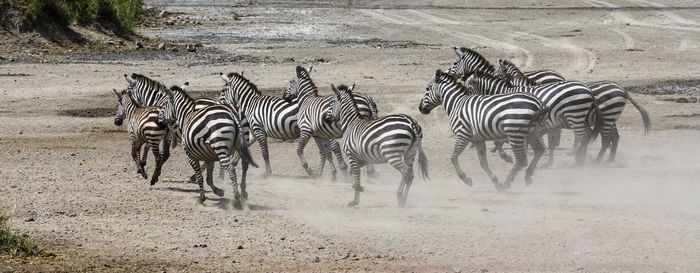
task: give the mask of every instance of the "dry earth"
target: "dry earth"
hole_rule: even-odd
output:
[[[57,257],[29,259],[1,259],[0,270],[7,271],[424,271],[500,272],[507,271],[562,272],[700,272],[700,108],[697,102],[700,31],[700,4],[694,1],[589,1],[451,1],[402,3],[397,1],[301,1],[260,3],[205,1],[152,1],[148,4],[200,23],[164,25],[139,29],[144,36],[204,44],[197,52],[68,53],[52,55],[48,62],[22,61],[22,52],[0,58],[0,176],[4,180],[0,195],[0,205],[13,213],[12,227],[46,245]],[[271,141],[273,176],[263,180],[261,168],[250,171],[248,208],[240,212],[230,207],[228,196],[219,200],[211,193],[205,207],[195,205],[196,185],[184,182],[192,172],[180,147],[174,150],[159,183],[152,187],[137,174],[129,155],[129,143],[125,129],[114,126],[112,114],[116,101],[110,90],[125,87],[123,73],[140,72],[169,85],[190,81],[193,91],[211,94],[222,87],[218,72],[242,71],[269,95],[281,95],[297,65],[314,66],[313,76],[322,93],[330,94],[329,83],[357,83],[357,89],[372,95],[378,103],[380,114],[408,113],[422,123],[432,182],[414,181],[407,208],[398,208],[395,198],[399,174],[388,166],[379,166],[380,179],[363,179],[366,189],[358,209],[343,207],[353,195],[347,182],[332,183],[328,174],[319,179],[306,179],[295,152],[296,142]],[[630,104],[619,121],[621,139],[617,162],[609,166],[569,167],[573,160],[565,148],[557,150],[555,167],[536,171],[534,184],[526,188],[520,176],[512,189],[498,194],[479,167],[474,150],[467,148],[460,161],[476,182],[473,188],[460,183],[448,159],[453,145],[446,114],[440,108],[427,116],[417,112],[417,105],[435,69],[449,67],[455,58],[450,45],[477,47],[488,59],[510,58],[525,69],[550,68],[578,81],[612,80],[630,88],[635,99],[651,112],[653,131],[643,137],[640,116]],[[502,178],[511,166],[489,154],[492,169]],[[230,192],[228,180],[216,179],[217,184]],[[308,146],[307,155],[315,162],[315,145]],[[597,141],[589,150],[589,161],[600,147]],[[262,162],[257,143],[252,149],[257,162]],[[564,148],[571,144],[571,133],[565,132]]]

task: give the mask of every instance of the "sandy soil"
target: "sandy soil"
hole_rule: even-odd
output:
[[[152,1],[148,4],[201,23],[143,28],[142,35],[204,44],[197,52],[178,51],[52,55],[49,62],[0,60],[0,176],[4,180],[0,195],[0,205],[13,212],[12,227],[44,243],[57,257],[41,259],[2,259],[0,270],[127,271],[414,271],[496,272],[511,271],[558,272],[611,272],[615,271],[700,272],[700,147],[697,69],[700,25],[699,4],[693,1],[470,1],[468,6],[461,1],[415,2],[408,5],[394,1],[347,1],[248,3],[195,1],[163,7],[164,1]],[[346,181],[332,183],[328,172],[320,179],[306,179],[295,152],[296,142],[271,141],[273,177],[262,179],[262,168],[250,171],[248,208],[240,212],[231,208],[229,196],[218,199],[211,193],[205,206],[196,206],[196,185],[185,182],[192,171],[180,147],[174,150],[159,183],[152,187],[137,174],[129,155],[129,143],[125,128],[114,127],[112,114],[116,101],[110,89],[125,87],[123,73],[140,72],[169,85],[190,81],[193,92],[211,94],[222,87],[218,72],[241,71],[268,94],[281,95],[297,65],[314,66],[313,76],[322,93],[330,93],[329,83],[357,83],[357,90],[370,94],[378,103],[380,114],[405,113],[413,115],[423,126],[432,182],[414,181],[406,208],[398,208],[395,198],[399,174],[388,166],[378,166],[381,179],[363,180],[366,189],[358,209],[343,207],[353,196]],[[449,67],[455,58],[451,45],[474,46],[489,59],[510,58],[525,69],[552,68],[575,80],[614,80],[633,90],[660,90],[657,95],[632,94],[651,114],[653,129],[649,136],[642,136],[641,117],[630,104],[619,121],[621,139],[617,162],[609,166],[568,167],[574,160],[567,153],[573,135],[567,132],[553,168],[536,170],[534,184],[526,188],[520,175],[513,189],[498,194],[479,167],[474,150],[467,148],[460,161],[476,184],[471,188],[460,183],[448,159],[454,143],[444,111],[438,109],[428,116],[419,114],[416,107],[435,69]],[[493,170],[502,178],[511,167],[493,155],[488,155]],[[307,157],[316,162],[315,145],[308,145]],[[215,183],[230,192],[229,181],[217,178]],[[589,161],[600,147],[597,141],[589,150]],[[257,143],[252,149],[255,158],[262,163]],[[152,172],[153,160],[146,167]]]

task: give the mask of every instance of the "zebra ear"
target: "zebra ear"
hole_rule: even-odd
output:
[[[177,88],[177,86],[174,86],[170,88],[165,88],[164,91],[169,97],[173,97],[174,95],[171,89],[172,88]]]
[[[121,97],[121,95],[117,90],[113,88],[113,91],[116,96],[117,94],[117,97]]]
[[[340,91],[332,84],[331,83],[331,87],[336,96],[340,96]]]
[[[229,79],[224,73],[220,72],[220,76],[224,82],[228,82],[229,80]]]
[[[242,77],[244,73],[244,70],[242,70],[240,74]]]
[[[132,85],[136,82],[135,81],[130,75],[124,74],[125,80],[131,85]]]
[[[313,66],[311,66],[308,71],[309,72],[306,72],[310,74],[313,68]]]
[[[436,70],[435,74],[435,78],[436,80],[441,78],[441,77],[443,73],[441,69],[437,69],[439,70]]]
[[[454,49],[457,56],[460,57],[464,55],[464,52],[463,52],[461,47],[455,46],[453,46],[453,50]]]
[[[355,87],[355,83],[353,83],[351,87],[350,85],[350,89],[349,87],[348,91],[353,91]]]
[[[189,86],[189,82],[185,82],[184,85],[181,86],[181,89],[186,92],[188,91]]]
[[[296,72],[297,78],[301,78],[305,76],[304,74],[305,70],[303,67],[299,66],[296,67]]]

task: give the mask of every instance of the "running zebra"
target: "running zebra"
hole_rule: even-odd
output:
[[[158,180],[163,163],[168,159],[169,154],[159,152],[159,146],[162,141],[165,148],[169,147],[168,138],[169,131],[160,127],[157,125],[158,117],[161,111],[160,107],[144,107],[140,106],[133,100],[130,89],[127,89],[120,92],[113,90],[118,99],[117,108],[114,123],[120,127],[126,119],[128,124],[127,129],[130,136],[132,149],[132,157],[137,166],[137,171],[145,179],[149,178],[144,169],[146,158],[146,152],[141,160],[139,154],[144,143],[147,143],[145,150],[152,149],[156,161],[156,165],[149,184],[154,185]]]
[[[324,163],[327,159],[332,172],[333,181],[336,181],[336,170],[331,158],[330,144],[329,140],[340,138],[343,134],[337,123],[328,123],[324,121],[324,115],[330,108],[334,95],[323,96],[319,96],[317,88],[310,76],[310,72],[301,66],[297,66],[295,75],[290,81],[290,85],[284,92],[283,97],[286,101],[291,103],[293,99],[298,99],[297,103],[299,108],[297,115],[300,132],[299,143],[297,152],[303,167],[309,176],[313,176],[313,171],[309,168],[304,156],[304,149],[310,137],[313,137],[319,147],[325,147],[321,152],[321,157],[319,170],[319,174],[323,173]],[[360,115],[361,119],[372,119],[377,117],[376,103],[367,95],[357,93],[354,96]],[[339,166],[345,165],[342,155],[338,155],[338,162]]]
[[[487,59],[477,52],[471,49],[464,47],[453,47],[457,56],[457,58],[448,72],[464,80],[472,73],[478,71],[483,73],[500,77],[499,72]],[[537,84],[543,84],[557,82],[564,80],[563,76],[556,72],[551,70],[538,70],[525,72],[527,78],[523,80]],[[551,166],[554,147],[559,146],[561,131],[560,129],[554,129],[548,133],[548,142],[550,149],[550,160],[546,164]],[[495,147],[491,152],[499,151],[499,156],[511,164],[513,159],[502,150],[503,141],[495,141]]]
[[[429,114],[432,109],[442,104],[450,119],[450,127],[455,137],[456,141],[451,157],[451,161],[460,179],[468,185],[472,186],[472,179],[465,174],[459,164],[459,157],[470,142],[475,145],[481,166],[499,191],[509,188],[517,173],[527,165],[527,157],[526,148],[528,142],[532,145],[535,152],[533,160],[527,169],[525,180],[527,185],[531,184],[535,167],[544,150],[542,143],[538,140],[542,130],[541,121],[548,115],[549,109],[538,99],[531,94],[521,93],[494,95],[485,96],[471,93],[454,75],[437,70],[434,79],[428,84],[425,94],[420,102],[419,109],[422,114]],[[512,147],[516,160],[503,185],[498,182],[498,178],[492,173],[487,162],[485,141],[503,140],[507,139]]]
[[[601,139],[602,145],[595,162],[600,162],[607,149],[610,148],[610,154],[606,163],[614,162],[615,157],[619,140],[619,134],[616,125],[618,119],[623,111],[628,100],[637,108],[641,115],[644,127],[644,135],[648,134],[650,126],[650,121],[648,113],[643,107],[635,102],[624,89],[614,82],[606,81],[598,81],[585,84],[591,89],[596,102],[600,109],[603,120],[603,125],[601,131]],[[513,85],[536,85],[536,82],[524,80],[525,75],[514,64],[507,60],[499,60],[501,74]],[[592,124],[597,117],[594,111],[588,117],[588,122]],[[574,148],[580,143],[575,141]]]
[[[171,122],[177,122],[178,127],[182,129],[182,143],[190,164],[195,172],[200,192],[199,203],[203,203],[206,199],[204,194],[202,173],[199,161],[203,161],[207,164],[212,164],[211,162],[219,161],[221,165],[225,166],[230,177],[234,194],[233,206],[238,209],[242,208],[241,198],[247,199],[246,185],[245,181],[246,173],[243,171],[239,193],[234,166],[231,161],[231,157],[234,152],[238,152],[242,159],[242,163],[245,171],[247,163],[257,167],[253,161],[246,142],[241,133],[239,118],[233,114],[234,110],[229,105],[217,104],[207,106],[199,110],[195,110],[195,100],[177,86],[173,86],[164,90],[168,97],[161,116],[158,121],[160,125],[164,127]]]
[[[359,205],[359,195],[363,190],[360,181],[360,167],[368,163],[389,163],[402,174],[402,180],[397,192],[397,198],[400,206],[405,206],[409,189],[413,180],[413,163],[418,152],[418,161],[423,178],[428,180],[428,162],[421,145],[423,135],[420,125],[410,116],[403,114],[390,115],[370,120],[364,120],[359,117],[359,111],[352,92],[352,88],[342,85],[337,88],[332,84],[331,87],[335,94],[331,107],[324,117],[328,123],[337,122],[343,132],[343,150],[348,159],[350,172],[353,179],[354,199],[347,205],[352,207]]]
[[[512,86],[507,82],[492,75],[479,72],[474,72],[466,81],[472,88],[474,92],[488,95],[521,92],[531,93],[539,99],[551,110],[545,122],[547,130],[550,130],[562,127],[573,130],[576,138],[582,144],[578,147],[575,158],[577,166],[585,163],[586,151],[589,142],[597,136],[602,125],[602,120],[599,107],[596,103],[594,98],[589,88],[582,83],[573,81],[558,82],[546,85],[532,86]],[[592,133],[587,118],[591,111],[598,113],[597,117]]]

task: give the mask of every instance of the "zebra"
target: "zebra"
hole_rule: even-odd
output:
[[[222,104],[216,104],[205,107],[199,110],[194,109],[195,101],[179,87],[173,86],[162,91],[169,97],[163,109],[164,114],[159,117],[158,122],[163,127],[175,120],[182,131],[182,145],[186,153],[189,162],[195,172],[200,194],[198,203],[202,204],[206,199],[204,192],[202,173],[199,161],[203,161],[210,166],[214,161],[218,161],[226,168],[231,181],[234,195],[233,206],[238,209],[242,209],[241,197],[246,201],[248,196],[246,189],[245,176],[246,164],[257,166],[253,161],[246,142],[241,133],[239,117],[234,115],[234,109],[230,106]],[[231,161],[231,156],[234,151],[238,152],[242,158],[243,172],[239,193],[234,166]]]
[[[118,99],[114,123],[118,126],[122,125],[125,118],[128,124],[127,129],[130,136],[132,149],[132,157],[137,166],[137,171],[145,179],[149,179],[144,169],[146,158],[146,152],[141,160],[139,157],[140,150],[144,143],[147,143],[145,150],[152,149],[156,161],[156,165],[151,178],[150,184],[153,185],[157,182],[160,175],[162,166],[169,157],[169,153],[160,153],[159,148],[160,143],[163,142],[163,146],[167,148],[168,144],[169,130],[157,126],[158,117],[161,111],[161,107],[144,107],[139,105],[133,100],[130,89],[126,89],[120,92],[115,89],[112,89]]]
[[[329,139],[336,139],[342,137],[342,132],[336,123],[328,123],[324,121],[324,115],[330,107],[333,99],[333,95],[323,96],[319,96],[317,88],[310,76],[310,72],[313,67],[308,71],[301,66],[297,66],[295,76],[290,80],[290,84],[283,94],[283,98],[288,102],[292,102],[293,99],[298,99],[297,103],[299,108],[297,115],[300,131],[299,144],[297,150],[302,166],[309,175],[313,175],[313,171],[308,166],[303,153],[305,147],[310,137],[313,137],[319,147],[329,147]],[[360,118],[365,119],[372,119],[377,117],[376,105],[370,97],[364,94],[356,93],[354,98],[358,106]],[[322,173],[325,160],[328,159],[334,182],[336,179],[336,170],[330,158],[331,155],[329,149],[325,149],[321,153],[320,173]],[[339,154],[338,159],[339,166],[345,164],[341,154]],[[367,172],[374,173],[369,164]]]
[[[464,47],[458,47],[454,46],[453,48],[457,56],[457,58],[449,70],[450,74],[455,75],[464,81],[472,72],[479,71],[491,75],[500,76],[497,69],[483,56],[474,50]],[[541,84],[557,82],[563,80],[563,76],[552,70],[536,70],[525,72],[527,80]],[[512,164],[512,158],[502,150],[503,141],[495,141],[495,148],[491,152],[499,151],[499,156],[507,162]],[[552,130],[548,135],[548,139],[550,146],[553,152],[552,142],[558,147],[560,140],[560,130]],[[549,163],[551,164],[551,159]]]
[[[603,121],[603,126],[601,130],[601,148],[594,162],[600,162],[608,148],[610,148],[610,154],[606,162],[610,163],[614,161],[619,140],[619,135],[616,124],[628,100],[634,105],[641,114],[644,127],[644,135],[647,135],[650,127],[650,119],[647,111],[640,105],[634,101],[624,89],[614,82],[606,81],[589,82],[585,84],[591,89],[597,105],[599,105]],[[511,62],[507,60],[499,60],[501,75],[513,85],[535,85],[539,82],[523,79],[528,76],[523,73]],[[588,117],[588,122],[591,123],[596,119],[595,112],[592,112]],[[575,141],[574,148],[579,144]],[[564,80],[562,77],[560,81]]]
[[[530,143],[535,151],[534,157],[526,172],[525,181],[528,186],[532,183],[532,176],[538,160],[544,152],[544,148],[538,139],[542,132],[542,122],[549,112],[549,108],[533,95],[525,93],[517,93],[485,96],[473,93],[452,74],[437,70],[433,79],[426,88],[426,92],[421,101],[418,109],[423,114],[429,114],[432,109],[442,104],[450,119],[450,128],[457,139],[450,159],[459,177],[466,184],[472,187],[472,179],[466,175],[459,165],[459,157],[470,142],[475,146],[482,169],[487,173],[497,190],[501,191],[508,188],[518,172],[527,165],[526,144]],[[485,141],[502,140],[508,139],[516,159],[503,185],[499,183],[497,178],[490,169],[487,162]]]
[[[423,135],[420,125],[409,115],[401,114],[390,115],[370,120],[360,119],[357,104],[352,93],[352,89],[342,84],[337,88],[331,85],[335,95],[331,107],[323,118],[328,122],[337,122],[343,132],[343,151],[348,159],[350,173],[353,179],[354,199],[347,205],[353,207],[359,205],[359,195],[363,190],[360,181],[360,167],[368,163],[389,163],[402,174],[402,179],[396,195],[400,206],[404,206],[407,200],[407,196],[413,179],[413,164],[417,152],[419,166],[424,179],[429,179],[428,172],[428,161],[421,144]]]
[[[575,164],[579,166],[584,164],[586,155],[586,150],[589,142],[595,138],[599,132],[603,122],[600,114],[600,109],[595,100],[589,88],[582,83],[574,81],[559,82],[546,85],[532,86],[513,86],[501,79],[494,76],[477,71],[468,77],[467,82],[475,92],[482,94],[500,94],[518,92],[524,92],[531,93],[543,102],[551,111],[547,117],[546,122],[546,129],[550,130],[562,127],[573,130],[575,134],[575,138],[581,143],[576,151]],[[598,114],[592,132],[589,126],[587,117],[592,110]]]

